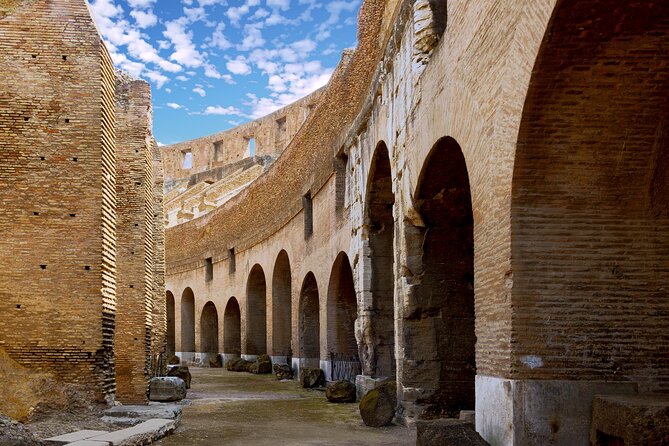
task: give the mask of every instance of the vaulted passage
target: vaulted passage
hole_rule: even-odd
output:
[[[219,349],[218,340],[218,314],[215,306],[212,302],[208,302],[203,308],[200,321],[200,341],[201,343],[200,352],[207,353],[218,354]]]
[[[189,288],[186,288],[182,294],[181,305],[181,352],[195,352],[195,304],[193,291]]]
[[[241,317],[240,308],[237,300],[235,297],[231,297],[228,302],[224,314],[224,353],[228,356],[238,357],[241,353]]]
[[[251,269],[247,285],[247,295],[246,339],[244,353],[250,355],[258,355],[267,353],[266,308],[266,281],[264,272],[261,266],[257,264]]]
[[[305,278],[300,293],[299,320],[299,329],[300,357],[302,360],[302,366],[316,368],[320,366],[320,338],[319,295],[317,283],[314,275],[310,271]]]
[[[273,272],[272,281],[272,345],[271,354],[275,356],[291,356],[291,274],[289,258],[286,251],[282,250],[278,255]]]
[[[174,354],[176,345],[175,344],[175,301],[173,293],[167,290],[166,295],[166,341],[167,355],[170,356]]]
[[[371,254],[372,273],[371,278],[372,308],[372,321],[374,344],[371,348],[372,375],[379,377],[395,377],[396,370],[394,349],[395,345],[394,316],[394,289],[393,258],[394,228],[393,207],[395,199],[392,189],[392,180],[388,149],[382,141],[377,148],[370,168],[370,182],[368,187],[366,220],[369,227],[369,243]]]
[[[513,377],[605,381],[635,381],[647,391],[669,391],[669,298],[669,109],[669,3],[646,0],[611,4],[593,0],[559,2],[536,63],[526,102],[517,145],[512,194],[512,246],[514,323],[512,338],[511,372]],[[523,358],[535,353],[540,345],[542,368],[524,367]]]
[[[463,154],[457,142],[451,138],[443,138],[436,143],[426,161],[420,176],[417,197],[418,210],[423,220],[421,246],[408,247],[415,252],[422,247],[422,268],[416,293],[417,306],[405,316],[407,357],[416,362],[416,366],[407,370],[409,386],[423,388],[423,396],[417,400],[423,418],[458,416],[460,409],[474,409],[475,350],[473,217],[468,173]]]
[[[355,334],[355,321],[357,317],[357,303],[352,272],[348,257],[345,253],[340,253],[335,261],[332,269],[328,288],[327,309],[328,325],[327,342],[328,354],[333,353],[338,355],[353,356],[357,357],[358,349]]]

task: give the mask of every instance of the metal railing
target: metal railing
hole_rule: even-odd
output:
[[[331,369],[332,379],[334,381],[346,380],[354,383],[357,375],[361,375],[361,364],[358,355],[348,355],[330,352]]]

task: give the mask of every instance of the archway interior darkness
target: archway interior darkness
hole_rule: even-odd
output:
[[[372,323],[376,345],[373,350],[373,376],[380,376],[395,377],[395,369],[394,290],[393,256],[394,230],[393,207],[395,199],[392,189],[391,169],[387,147],[384,143],[380,143],[376,150],[371,166],[370,173],[371,180],[367,197],[367,222],[369,226],[369,245],[371,253],[371,262],[372,270],[371,281],[372,303]]]
[[[186,288],[182,294],[181,309],[181,351],[186,352],[195,352],[195,304],[193,291],[189,288]]]
[[[272,355],[281,356],[292,356],[291,345],[291,275],[289,258],[286,252],[282,250],[278,255],[273,272],[272,283]]]
[[[241,354],[241,313],[237,298],[233,297],[229,299],[224,312],[224,354],[238,356]]]
[[[475,343],[473,216],[469,180],[464,156],[457,142],[450,137],[439,140],[428,157],[421,176],[417,195],[419,210],[425,225],[422,246],[422,261],[423,269],[417,294],[418,306],[414,313],[405,316],[411,332],[415,332],[411,356],[424,362],[413,371],[417,385],[427,390],[425,399],[418,402],[424,405],[423,418],[450,416],[458,416],[460,410],[475,409]],[[428,382],[419,382],[427,376]]]
[[[319,306],[319,294],[316,280],[312,272],[307,274],[303,283],[300,295],[300,321],[299,328],[300,356],[305,367],[319,367],[320,363],[320,329]]]
[[[175,351],[175,302],[174,296],[171,291],[167,291],[166,294],[166,343],[167,352],[168,356],[174,355]]]
[[[252,269],[250,273],[247,285],[247,306],[246,337],[245,354],[254,355],[267,354],[266,305],[266,281],[264,271],[260,265],[256,264]]]
[[[218,316],[216,308],[212,302],[208,302],[204,307],[202,311],[200,325],[200,331],[201,353],[213,353],[218,354],[219,349],[218,340]]]
[[[357,317],[357,303],[353,280],[353,276],[348,257],[345,253],[340,253],[333,265],[328,288],[327,312],[328,316],[328,352],[349,357],[357,356],[358,350],[355,334],[355,321]]]

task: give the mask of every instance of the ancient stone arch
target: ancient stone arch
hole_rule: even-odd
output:
[[[181,344],[180,351],[195,353],[195,297],[191,288],[187,288],[182,292],[181,303]]]
[[[224,352],[226,359],[239,357],[241,353],[241,315],[239,303],[235,297],[230,297],[225,308],[223,325],[224,333]]]
[[[175,346],[176,337],[175,326],[175,301],[173,293],[171,291],[167,291],[166,294],[166,347],[168,355],[173,355],[176,351]]]
[[[358,313],[356,296],[352,271],[348,257],[343,251],[336,258],[331,271],[327,294],[327,352],[347,356],[357,356],[358,348],[355,333],[355,322]]]
[[[318,368],[320,365],[320,309],[318,286],[314,274],[310,271],[305,277],[300,292],[299,315],[299,349],[300,365],[304,367]]]
[[[292,355],[291,342],[291,305],[292,295],[291,272],[290,260],[286,251],[282,249],[276,259],[272,277],[272,345],[271,352],[272,356],[288,357]]]
[[[396,365],[395,357],[394,302],[394,235],[395,227],[393,213],[395,198],[392,187],[392,176],[389,151],[384,141],[377,144],[371,163],[367,186],[365,221],[367,227],[370,253],[371,275],[371,290],[372,305],[370,319],[373,345],[368,346],[369,357],[365,359],[368,371],[373,377],[395,377]]]
[[[218,313],[215,304],[209,300],[202,309],[200,320],[200,345],[199,352],[213,354],[218,354],[219,349],[218,340]]]
[[[247,355],[259,355],[267,353],[266,311],[266,281],[264,271],[260,265],[256,263],[251,270],[248,278],[246,292],[247,292],[246,307],[247,305],[245,330],[246,338],[243,353]]]
[[[459,415],[460,410],[474,409],[474,391],[476,370],[475,359],[474,267],[473,216],[468,171],[461,148],[454,139],[447,137],[437,141],[426,160],[420,175],[416,197],[417,210],[424,225],[419,228],[422,238],[413,238],[414,245],[406,248],[411,253],[419,256],[422,260],[421,271],[415,271],[415,303],[404,314],[406,356],[420,363],[422,367],[406,370],[405,383],[421,389],[421,396],[417,402],[421,416],[427,418]]]

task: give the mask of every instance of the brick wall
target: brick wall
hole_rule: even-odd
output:
[[[514,311],[512,375],[520,378],[618,380],[639,382],[642,390],[669,389],[669,300],[667,294],[669,262],[669,226],[666,190],[669,153],[669,23],[669,5],[656,2],[641,2],[612,9],[607,1],[581,2],[562,2],[557,8],[534,71],[519,137],[513,184],[513,303]]]
[[[113,343],[115,303],[115,171],[113,75],[110,59],[101,42],[84,1],[55,0],[48,2],[22,2],[16,10],[0,20],[0,57],[3,73],[0,83],[0,200],[3,209],[0,218],[0,345],[18,362],[32,368],[51,372],[64,381],[88,390],[98,400],[111,396],[114,390]]]

